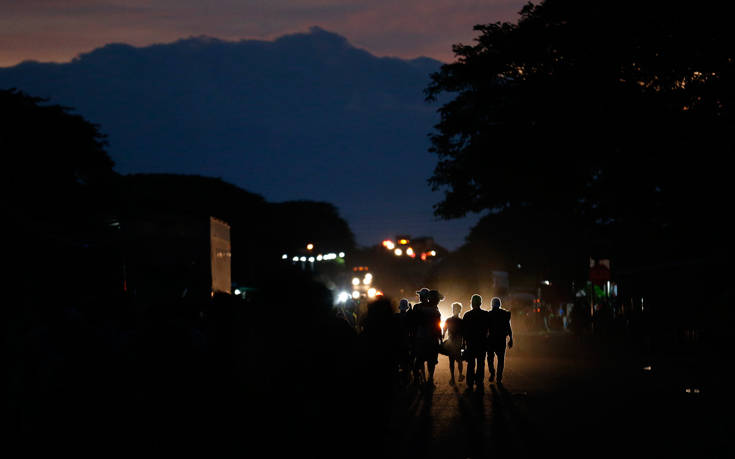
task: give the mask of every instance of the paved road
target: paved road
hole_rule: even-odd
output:
[[[618,359],[587,355],[543,356],[511,351],[507,359],[504,386],[486,382],[484,393],[467,391],[465,383],[449,386],[448,358],[440,356],[434,391],[411,388],[400,393],[394,403],[385,448],[387,456],[434,458],[519,458],[548,456],[581,457],[733,457],[729,437],[733,424],[701,388],[687,386],[681,381],[657,377],[655,368],[643,369],[650,364],[634,358]]]

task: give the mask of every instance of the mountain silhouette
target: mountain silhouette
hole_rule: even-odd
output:
[[[305,199],[333,202],[350,223],[360,244],[373,244],[395,233],[434,235],[440,243],[451,248],[461,243],[470,225],[469,221],[436,222],[430,206],[441,198],[426,185],[437,158],[428,152],[428,134],[437,120],[436,107],[424,102],[423,90],[441,63],[425,57],[411,60],[375,56],[353,46],[343,37],[316,27],[307,32],[283,36],[273,41],[246,40],[235,42],[199,36],[140,48],[122,44],[109,44],[62,64],[26,62],[0,70],[0,88],[15,88],[72,108],[100,127],[108,135],[109,151],[119,173],[172,173],[214,176],[265,196],[270,201]]]

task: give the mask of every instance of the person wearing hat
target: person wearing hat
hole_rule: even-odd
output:
[[[443,298],[437,290],[429,290],[425,288],[418,291],[417,293],[421,302],[414,306],[414,316],[415,332],[414,347],[416,363],[416,375],[423,373],[428,375],[426,382],[428,385],[433,386],[433,378],[436,364],[438,363],[438,347],[441,342],[441,338],[442,334],[440,324],[441,320],[441,316],[438,308],[438,304]],[[424,363],[426,363],[426,373],[424,373]]]
[[[414,305],[414,307],[420,304],[424,304],[428,302],[428,296],[430,292],[431,291],[427,288],[423,288],[416,292],[416,293],[419,298],[420,303],[416,305]]]

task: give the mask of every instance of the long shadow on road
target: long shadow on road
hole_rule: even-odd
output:
[[[523,401],[503,387],[485,383],[485,391],[469,390],[463,382],[453,386],[448,383],[449,375],[446,366],[446,359],[440,357],[440,364],[436,374],[436,386],[433,390],[411,387],[399,394],[394,405],[386,447],[385,456],[407,458],[478,458],[491,456],[505,458],[528,457],[531,450],[526,444],[534,434],[535,430],[519,405]]]
[[[723,407],[732,397],[727,394],[691,393],[666,374],[658,376],[643,368],[635,358],[581,357],[577,355],[524,354],[514,352],[508,356],[504,386],[486,382],[484,392],[468,391],[464,383],[450,385],[447,359],[441,356],[436,375],[436,387],[431,391],[411,387],[398,393],[394,399],[383,457],[461,459],[487,457],[506,459],[564,455],[562,457],[696,457],[698,451],[708,457],[729,457],[723,451],[732,451],[729,440],[732,423]]]

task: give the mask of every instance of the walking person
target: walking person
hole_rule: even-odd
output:
[[[455,385],[454,369],[456,360],[459,373],[459,380],[461,383],[464,379],[463,368],[463,361],[461,357],[461,352],[464,342],[462,327],[462,320],[459,316],[462,309],[462,303],[456,302],[452,304],[453,316],[447,319],[445,323],[445,327],[443,331],[443,338],[449,337],[443,344],[445,346],[449,360],[450,378],[450,385]]]
[[[399,334],[398,348],[396,350],[396,354],[399,376],[399,385],[406,386],[410,380],[409,376],[413,370],[414,366],[411,357],[411,345],[412,335],[409,324],[410,314],[410,304],[406,298],[400,300],[399,307],[399,312],[394,316],[397,323]]]
[[[420,367],[417,358],[417,331],[419,323],[419,317],[424,306],[428,301],[428,294],[430,290],[427,288],[423,288],[416,292],[420,302],[414,304],[407,312],[407,319],[409,336],[410,356],[410,362],[412,366],[413,378],[413,382],[418,385],[425,382],[423,363]]]
[[[464,336],[466,347],[465,353],[468,361],[467,366],[467,376],[466,380],[468,389],[472,389],[474,384],[479,391],[484,390],[484,363],[490,322],[488,317],[489,312],[481,309],[482,299],[480,295],[476,294],[471,297],[471,310],[464,314],[462,321]]]
[[[508,349],[513,347],[513,336],[510,321],[511,312],[502,308],[500,298],[494,297],[491,302],[491,309],[488,313],[489,319],[489,329],[488,350],[487,361],[488,359],[489,380],[492,381],[495,377],[494,358],[497,357],[497,384],[502,384],[504,365],[506,346],[506,340]]]
[[[417,373],[423,373],[425,362],[427,373],[426,384],[430,386],[434,386],[433,379],[436,364],[438,363],[438,348],[441,343],[442,332],[440,326],[441,316],[438,307],[439,302],[444,299],[437,290],[431,290],[426,293],[425,288],[418,292],[421,302],[414,306],[415,334],[414,345]]]

